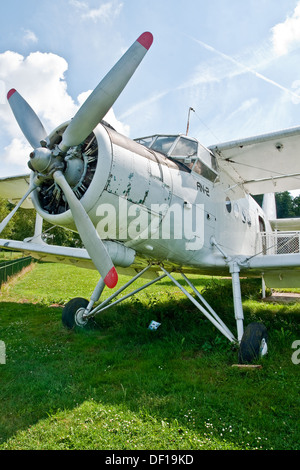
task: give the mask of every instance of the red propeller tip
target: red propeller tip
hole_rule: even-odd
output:
[[[9,100],[11,97],[16,91],[15,89],[11,89],[7,94],[7,99]]]
[[[114,266],[108,273],[104,279],[104,282],[106,286],[110,288],[114,288],[116,285],[118,281],[118,275],[116,270]]]
[[[151,46],[153,42],[153,37],[152,33],[148,32],[144,32],[137,40],[138,42],[148,50]]]

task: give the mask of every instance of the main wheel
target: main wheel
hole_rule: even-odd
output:
[[[76,326],[83,328],[87,325],[88,319],[83,318],[83,314],[89,302],[83,298],[74,298],[67,303],[64,308],[62,314],[62,322],[65,327],[69,329],[73,329]]]
[[[266,354],[267,352],[267,346],[268,336],[266,327],[263,324],[254,322],[249,324],[245,329],[240,345],[239,352],[239,364],[250,364]]]

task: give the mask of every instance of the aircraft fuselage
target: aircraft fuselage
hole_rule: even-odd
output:
[[[93,175],[87,189],[81,181],[74,190],[79,192],[81,184],[85,191],[81,201],[102,239],[116,240],[135,250],[137,254],[158,262],[168,261],[177,265],[196,267],[212,267],[218,264],[220,253],[211,243],[213,237],[229,256],[242,255],[252,256],[257,250],[257,234],[262,230],[271,230],[262,210],[253,198],[236,185],[226,173],[214,169],[214,173],[207,168],[206,172],[195,171],[197,163],[187,165],[181,160],[168,157],[159,152],[119,134],[109,127],[100,124],[94,131],[97,141],[97,164],[93,171]],[[42,206],[38,190],[32,197],[34,205],[42,217],[51,223],[76,230],[70,211],[66,209],[60,213],[49,213]],[[70,152],[69,162],[71,175],[72,165],[80,168],[85,165],[77,165],[78,151],[75,156]],[[54,141],[58,133],[64,130],[67,125],[63,125],[51,134]],[[201,146],[202,156],[205,151],[210,152]],[[92,160],[86,157],[84,162]]]

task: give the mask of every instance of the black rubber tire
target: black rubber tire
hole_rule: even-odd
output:
[[[62,313],[62,322],[65,327],[69,329],[73,329],[76,326],[75,315],[78,309],[82,308],[86,308],[89,302],[86,299],[82,298],[75,298],[71,300],[70,300],[65,306]]]
[[[261,356],[261,344],[264,339],[267,344],[268,338],[267,329],[262,323],[258,323],[254,322],[249,324],[245,329],[240,345],[239,352],[239,364],[250,364],[258,360]]]

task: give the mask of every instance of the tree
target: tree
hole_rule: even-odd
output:
[[[288,218],[295,217],[294,200],[291,194],[287,191],[281,193],[277,193],[275,197],[276,201],[277,213],[277,218]]]
[[[300,196],[296,196],[293,201],[294,207],[295,216],[298,217],[300,217]]]
[[[276,204],[277,212],[277,218],[287,218],[300,217],[300,196],[293,197],[290,192],[286,191],[285,192],[277,193],[275,195]],[[257,195],[253,197],[259,205],[262,206],[263,199],[263,195]]]
[[[24,209],[20,208],[12,218],[1,234],[0,237],[15,240],[23,240],[26,238],[33,236],[34,232],[36,213],[35,209]],[[78,247],[82,246],[81,240],[78,234],[69,230],[66,230],[60,227],[52,225],[44,221],[43,226],[43,232],[45,235],[45,241],[50,244],[62,246]],[[0,222],[4,219],[14,207],[11,203],[3,199],[0,199]]]

